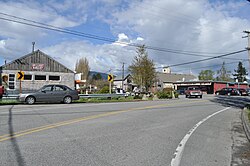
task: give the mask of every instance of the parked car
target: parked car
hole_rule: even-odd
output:
[[[238,91],[236,88],[224,88],[215,92],[216,95],[229,95],[227,96],[234,95],[240,95],[239,89]]]
[[[236,89],[239,91],[241,96],[247,96],[248,94],[246,90],[247,89],[240,88]]]
[[[198,97],[202,98],[202,92],[199,87],[188,87],[186,91],[185,92],[186,98],[189,98],[195,96],[193,97]]]
[[[36,92],[32,93],[22,94],[19,96],[19,101],[24,102],[28,104],[33,104],[36,102],[62,102],[66,104],[70,104],[73,100],[77,100],[79,99],[78,92],[75,90],[73,90],[68,87],[64,85],[46,85]]]
[[[178,92],[177,93],[180,95],[184,95],[185,93],[185,89],[180,89],[176,91]]]

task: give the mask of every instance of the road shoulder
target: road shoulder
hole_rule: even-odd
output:
[[[231,166],[246,166],[250,165],[250,143],[246,137],[246,134],[244,130],[243,125],[240,119],[240,118],[237,118],[232,124],[232,139],[233,143],[232,148],[232,157]],[[239,117],[241,116],[243,114],[239,113]],[[243,111],[242,113],[244,113]]]

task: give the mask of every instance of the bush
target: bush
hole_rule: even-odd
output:
[[[104,86],[99,92],[98,90],[98,94],[102,94],[109,93],[109,86]]]
[[[178,98],[179,97],[179,93],[175,91],[174,92],[175,98]]]
[[[172,98],[171,90],[170,92],[168,91],[169,92],[161,91],[163,92],[158,92],[157,95],[158,98],[161,99],[168,99]]]
[[[144,97],[141,95],[136,95],[135,94],[134,99],[142,99]]]

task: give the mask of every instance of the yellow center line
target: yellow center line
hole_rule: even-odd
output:
[[[0,142],[1,142],[14,138],[26,135],[33,133],[50,129],[59,127],[76,123],[84,121],[89,120],[95,119],[108,116],[113,115],[119,114],[132,111],[141,110],[147,109],[158,108],[166,106],[176,105],[177,103],[174,103],[170,104],[165,104],[149,106],[143,107],[133,108],[125,110],[121,110],[112,112],[105,113],[79,118],[69,120],[51,124],[46,125],[38,127],[20,131],[12,134],[8,134],[2,135],[0,137]],[[208,100],[203,100],[201,101],[183,102],[178,104],[182,104],[197,103],[204,102]]]

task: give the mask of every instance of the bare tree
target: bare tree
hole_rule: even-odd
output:
[[[88,78],[90,67],[89,68],[89,63],[86,57],[85,58],[81,58],[78,60],[77,61],[75,67],[75,71],[78,73],[82,73],[82,78],[80,79],[84,80],[87,80]]]
[[[217,71],[218,76],[217,76],[216,80],[219,81],[232,81],[232,78],[230,76],[231,71],[227,70],[225,66],[225,62],[223,62],[222,67],[221,66],[220,70]]]

